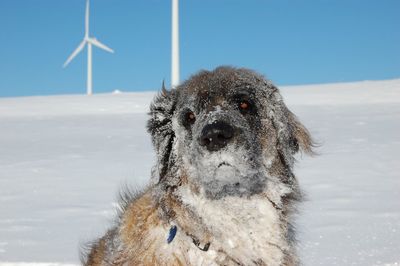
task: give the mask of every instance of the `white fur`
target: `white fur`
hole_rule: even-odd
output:
[[[190,261],[194,265],[211,265],[218,262],[222,259],[221,255],[217,250],[222,250],[229,256],[235,260],[247,265],[253,265],[257,260],[261,260],[268,265],[281,265],[284,258],[284,252],[288,251],[289,247],[285,240],[284,233],[285,229],[281,227],[280,216],[278,212],[271,203],[264,197],[260,195],[253,196],[249,198],[228,197],[218,200],[209,200],[203,196],[194,194],[186,188],[182,188],[179,192],[182,198],[183,204],[187,204],[191,208],[200,216],[207,225],[213,236],[209,251],[205,252],[200,250],[194,245],[189,249],[188,254]],[[217,257],[212,255],[219,253]],[[206,264],[199,263],[202,261]]]

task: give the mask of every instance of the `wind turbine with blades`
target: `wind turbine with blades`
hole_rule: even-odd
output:
[[[89,0],[86,0],[85,24],[85,34],[83,40],[68,58],[64,64],[63,66],[64,68],[81,52],[84,48],[86,44],[87,46],[87,95],[91,95],[92,93],[92,85],[93,87],[92,78],[92,45],[96,46],[108,52],[113,53],[115,52],[112,49],[98,41],[95,37],[90,37],[89,32]]]

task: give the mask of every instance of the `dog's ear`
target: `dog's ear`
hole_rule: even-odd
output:
[[[295,153],[299,151],[303,152],[309,155],[313,155],[314,153],[313,149],[315,145],[309,132],[305,127],[298,119],[289,109],[288,111],[288,120],[291,133],[292,142],[291,146],[293,153]]]
[[[281,152],[286,162],[290,165],[292,165],[294,160],[293,155],[300,151],[310,155],[314,154],[313,148],[315,145],[309,132],[293,113],[289,110],[283,101],[278,89],[275,86],[271,95],[270,93],[271,109],[270,115],[277,133],[278,139],[278,148]]]
[[[157,156],[157,168],[153,174],[157,176],[158,181],[162,179],[167,173],[171,159],[171,153],[175,136],[172,126],[172,117],[175,110],[176,102],[176,91],[174,90],[167,91],[163,81],[162,89],[160,93],[156,96],[150,106],[150,118],[147,124],[147,129],[152,137],[152,142],[155,148]]]

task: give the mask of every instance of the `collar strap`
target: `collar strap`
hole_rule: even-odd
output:
[[[208,250],[210,246],[210,242],[207,242],[202,248],[200,245],[200,241],[197,239],[193,237],[192,236],[193,242],[200,250],[207,252],[205,251],[209,251]]]
[[[178,229],[176,225],[174,225],[170,228],[167,240],[167,243],[170,244],[174,239],[176,235]],[[189,236],[192,238],[193,242],[196,246],[197,247],[201,250],[206,252],[207,251],[208,251],[210,246],[210,242],[207,242],[202,248],[200,245],[200,241],[196,238],[193,236]]]

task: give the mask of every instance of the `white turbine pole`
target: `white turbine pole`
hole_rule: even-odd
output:
[[[173,88],[179,85],[179,73],[180,69],[179,62],[179,0],[172,0],[172,50],[171,79],[171,87]]]
[[[87,58],[87,95],[92,95],[92,45],[89,41],[87,44],[87,53],[88,51]],[[85,39],[88,40],[89,40],[89,13],[90,15],[89,6],[89,0],[87,0],[86,3],[85,22]]]
[[[87,95],[92,95],[92,45],[89,41],[87,45],[88,52],[87,73]]]

